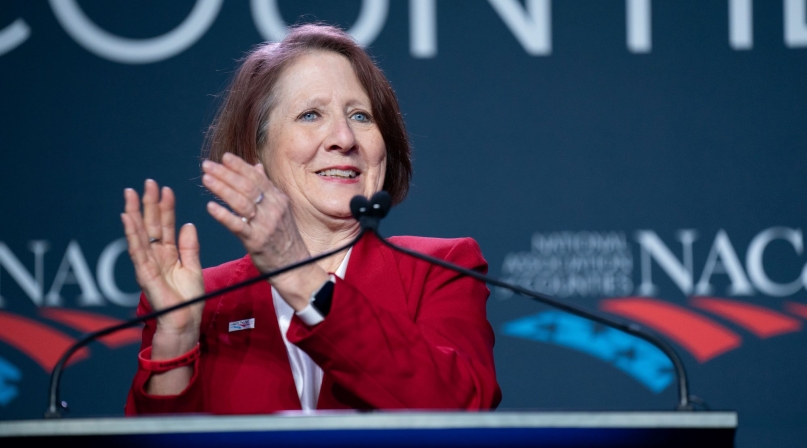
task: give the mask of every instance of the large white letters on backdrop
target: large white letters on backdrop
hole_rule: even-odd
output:
[[[784,0],[784,17],[785,43],[790,47],[807,47],[807,0]]]
[[[807,265],[805,265],[801,278],[786,284],[777,283],[771,280],[766,273],[763,266],[763,252],[770,242],[777,239],[785,240],[793,246],[797,255],[801,255],[803,251],[803,238],[800,230],[781,227],[775,227],[766,230],[757,235],[750,243],[746,256],[746,263],[749,276],[759,290],[768,295],[782,297],[794,294],[802,288],[803,284],[807,285]]]
[[[118,63],[133,64],[155,63],[175,56],[194,44],[207,32],[219,13],[223,0],[197,0],[189,15],[174,29],[163,35],[146,39],[130,39],[115,35],[99,27],[83,12],[76,0],[48,0],[59,23],[74,40],[87,50],[101,57]],[[528,55],[546,56],[552,53],[552,31],[551,0],[527,0],[522,4],[517,0],[487,0]],[[437,54],[437,0],[409,0],[410,55],[415,58],[434,58]],[[652,52],[652,0],[625,0],[626,22],[626,46],[630,52],[639,54]],[[753,0],[728,0],[728,43],[733,50],[749,50],[753,48]],[[356,22],[348,31],[361,45],[368,46],[377,38],[386,23],[390,0],[363,0]],[[277,0],[251,0],[250,9],[255,26],[264,39],[275,41],[281,40],[287,32],[287,24],[281,15]],[[807,0],[783,0],[784,44],[790,48],[807,48]],[[24,19],[19,18],[0,30],[0,56],[17,48],[30,38],[32,31]]]
[[[28,248],[34,255],[33,275],[4,242],[0,241],[0,271],[5,270],[21,289],[36,306],[63,306],[65,300],[61,294],[63,287],[68,284],[77,285],[81,294],[75,298],[79,306],[92,306],[105,305],[104,298],[116,305],[130,307],[136,306],[139,299],[139,292],[124,292],[118,287],[115,275],[115,268],[118,260],[128,247],[125,238],[120,238],[108,244],[101,253],[98,260],[96,270],[97,286],[86,258],[78,242],[73,239],[67,246],[48,293],[44,294],[45,272],[44,256],[50,249],[50,245],[47,241],[39,240],[29,241]],[[5,305],[0,293],[0,309]]]
[[[359,16],[354,24],[348,32],[359,44],[366,46],[372,43],[383,28],[387,17],[389,4],[388,0],[363,0]],[[286,36],[287,25],[282,18],[278,7],[277,0],[251,0],[250,5],[253,19],[258,30],[265,39],[272,41],[280,41]]]
[[[627,46],[630,51],[634,53],[648,53],[652,50],[651,5],[651,0],[626,0],[626,18]]]
[[[551,53],[551,5],[550,0],[527,0],[523,9],[517,0],[488,0],[528,54],[536,56],[541,55],[547,55]]]
[[[436,11],[436,0],[410,0],[410,54],[416,58],[431,58],[436,56],[437,52]]]
[[[714,239],[700,278],[697,284],[693,284],[694,269],[693,262],[693,244],[698,234],[693,230],[683,230],[678,232],[677,237],[684,250],[680,261],[653,230],[641,230],[636,233],[636,241],[640,244],[641,256],[641,283],[637,289],[638,294],[651,296],[657,293],[658,287],[653,283],[651,261],[655,260],[658,265],[684,294],[706,295],[714,293],[710,280],[713,274],[722,273],[728,276],[730,283],[728,293],[733,296],[754,295],[757,290],[768,296],[783,297],[792,295],[807,285],[807,264],[803,267],[798,278],[788,283],[779,283],[771,280],[764,268],[763,253],[772,241],[782,240],[791,244],[797,256],[801,256],[804,250],[802,230],[783,227],[771,227],[757,234],[750,242],[746,253],[745,270],[725,230],[719,230]]]
[[[139,299],[139,292],[128,293],[121,291],[116,282],[115,277],[115,269],[116,263],[122,253],[127,251],[128,245],[125,238],[120,238],[107,245],[100,256],[97,265],[96,276],[99,287],[106,298],[111,302],[120,306],[137,306]]]
[[[747,50],[753,48],[752,0],[729,0],[729,39],[731,47],[736,50]]]
[[[30,28],[23,19],[17,19],[1,31],[0,29],[0,56],[14,49],[27,40],[31,33]]]
[[[147,39],[129,39],[114,35],[97,26],[83,11],[75,0],[50,0],[50,5],[57,19],[68,34],[81,45],[94,54],[116,62],[134,64],[141,64],[157,62],[171,57],[183,51],[192,45],[206,32],[217,16],[223,0],[198,0],[187,18],[177,27],[164,35]]]

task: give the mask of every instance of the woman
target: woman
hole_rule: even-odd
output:
[[[488,291],[483,283],[393,251],[368,235],[351,249],[259,283],[157,318],[145,325],[138,369],[126,405],[126,415],[165,412],[266,413],[284,410],[341,409],[492,409],[502,399],[495,375],[492,351],[494,335],[484,313]],[[241,240],[249,254],[244,258],[202,271],[199,261],[199,245],[193,224],[185,224],[175,238],[174,197],[170,189],[146,180],[141,213],[138,193],[127,188],[122,219],[139,285],[143,288],[138,314],[161,309],[343,245],[355,238],[360,229],[348,210],[351,197],[359,194],[367,197],[384,188],[397,204],[405,197],[411,173],[408,141],[399,108],[389,83],[365,53],[347,34],[330,26],[306,25],[292,29],[282,43],[260,45],[243,60],[208,135],[209,157],[203,163],[203,185],[229,206],[210,201],[207,211]],[[446,240],[399,236],[394,242],[483,272],[488,267],[472,239]]]

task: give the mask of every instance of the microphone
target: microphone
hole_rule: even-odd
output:
[[[61,418],[68,410],[67,403],[59,400],[59,384],[66,363],[75,352],[96,339],[193,304],[206,301],[214,297],[227,293],[317,261],[335,254],[355,245],[363,236],[366,232],[363,226],[358,235],[351,241],[343,246],[277,269],[243,281],[211,292],[179,304],[169,307],[93,332],[89,333],[73,344],[66,350],[52,370],[50,380],[48,408],[44,414],[44,419]]]
[[[374,194],[369,200],[363,196],[359,195],[353,197],[350,202],[350,208],[352,216],[359,222],[363,230],[377,230],[380,220],[386,216],[390,209],[392,204],[391,198],[387,192],[382,190]]]
[[[362,226],[362,232],[374,233],[382,243],[391,249],[474,278],[489,284],[505,288],[547,305],[621,331],[645,340],[661,350],[670,360],[673,364],[678,384],[678,394],[679,400],[674,409],[680,411],[691,411],[695,409],[693,403],[704,404],[700,398],[690,395],[687,375],[683,363],[677,353],[669,343],[633,322],[624,323],[614,320],[609,317],[573,304],[563,302],[550,296],[523,288],[460,266],[396,245],[385,238],[378,231],[379,222],[388,212],[391,206],[391,200],[389,194],[383,190],[374,194],[369,200],[360,196],[354,197],[351,201],[351,212],[353,216]]]

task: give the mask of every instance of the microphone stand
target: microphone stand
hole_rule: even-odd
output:
[[[49,405],[44,415],[45,419],[60,418],[67,410],[67,403],[59,400],[59,386],[61,377],[65,364],[76,351],[96,339],[149,320],[176,310],[197,303],[206,301],[212,298],[255,283],[323,259],[353,246],[362,238],[366,232],[363,228],[355,239],[341,247],[277,269],[209,293],[176,305],[169,307],[87,334],[68,348],[61,357],[51,372],[49,392]]]
[[[682,361],[670,344],[634,323],[622,323],[578,306],[561,302],[549,296],[523,288],[448,262],[395,245],[383,237],[378,230],[380,220],[387,214],[391,207],[391,197],[384,191],[379,191],[369,200],[362,196],[355,196],[350,203],[351,213],[361,226],[360,233],[349,243],[341,247],[257,276],[170,307],[87,334],[68,348],[58,361],[51,373],[49,392],[49,403],[44,418],[61,418],[67,410],[67,403],[59,401],[59,388],[61,376],[68,360],[78,350],[96,339],[193,304],[201,302],[320,260],[353,246],[367,233],[372,233],[385,245],[394,250],[496,286],[506,288],[545,304],[616,329],[643,339],[660,349],[673,363],[677,377],[679,401],[675,409],[681,411],[694,411],[693,402],[701,403],[701,399],[689,395],[687,377]]]
[[[682,361],[671,345],[664,340],[647,331],[635,323],[623,323],[578,306],[562,302],[547,295],[526,289],[451,263],[394,244],[383,237],[378,230],[379,222],[387,213],[391,207],[391,199],[386,192],[380,191],[369,200],[360,196],[354,197],[351,203],[351,211],[362,227],[362,231],[372,233],[386,246],[394,250],[479,280],[489,284],[505,288],[547,305],[624,332],[644,340],[658,348],[669,358],[674,367],[677,380],[679,401],[675,407],[677,411],[694,411],[693,402],[702,404],[702,400],[697,397],[689,395],[688,378]]]

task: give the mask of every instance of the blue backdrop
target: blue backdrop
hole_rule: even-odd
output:
[[[282,24],[318,19],[344,26],[369,49],[396,88],[412,139],[415,172],[410,196],[383,222],[383,233],[448,237],[471,236],[480,243],[493,275],[644,325],[667,338],[684,358],[693,391],[714,409],[739,411],[738,447],[799,446],[805,438],[807,304],[804,238],[807,119],[807,0],[610,0],[606,1],[558,0],[423,0],[195,2],[55,1],[5,2],[0,10],[0,345],[0,419],[39,418],[45,409],[48,372],[66,345],[87,330],[133,316],[137,288],[121,237],[122,190],[153,178],[176,189],[179,221],[198,224],[205,267],[244,255],[240,243],[207,215],[204,204],[211,198],[200,186],[199,157],[204,131],[214,113],[217,99],[242,54],[255,44],[282,35]],[[504,397],[501,409],[581,410],[670,410],[677,401],[668,362],[656,350],[629,337],[494,289],[487,309],[497,335],[495,355]],[[66,371],[61,389],[75,416],[120,415],[136,361],[137,331],[91,345]]]

